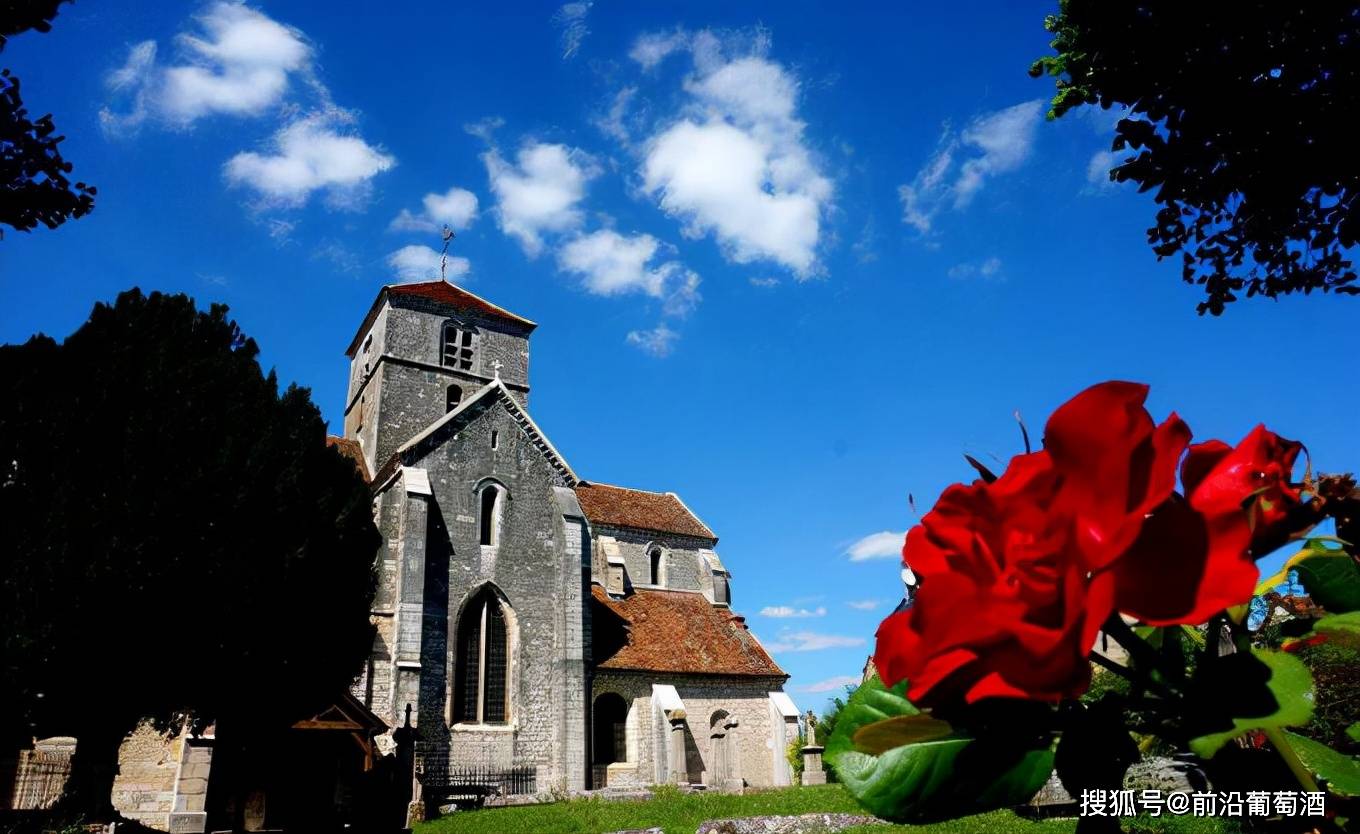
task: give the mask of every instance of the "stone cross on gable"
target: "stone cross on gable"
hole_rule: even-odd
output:
[[[491,365],[492,366],[495,378],[499,379],[500,375],[499,373],[501,368],[504,364],[498,359],[492,362]]]

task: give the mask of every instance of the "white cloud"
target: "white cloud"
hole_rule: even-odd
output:
[[[673,350],[679,334],[672,330],[663,322],[650,330],[638,330],[630,331],[626,337],[626,342],[651,355],[661,358],[668,356]]]
[[[774,277],[752,277],[747,280],[752,286],[765,289],[772,288],[778,286],[780,282],[778,278]]]
[[[948,277],[952,279],[961,280],[977,277],[986,278],[997,278],[1000,274],[1003,263],[998,257],[993,256],[978,262],[966,262],[954,265],[947,272]]]
[[[796,687],[797,691],[812,693],[819,693],[843,690],[846,686],[858,686],[862,681],[860,677],[849,675],[840,675],[825,679],[817,682]]]
[[[584,39],[590,33],[585,21],[593,3],[585,2],[570,2],[561,6],[555,14],[553,20],[562,30],[560,41],[563,59],[569,59],[577,53]]]
[[[923,234],[930,232],[935,218],[944,209],[960,210],[967,207],[993,176],[1019,169],[1030,156],[1043,104],[1042,100],[1033,100],[979,116],[958,137],[946,130],[934,154],[910,182],[899,186],[899,194],[903,207],[903,222],[914,227]]]
[[[775,641],[765,644],[768,650],[776,653],[813,651],[837,648],[850,648],[865,645],[866,641],[864,637],[832,635],[808,631],[781,633]]]
[[[631,134],[628,123],[629,109],[632,102],[637,93],[637,87],[628,86],[619,90],[615,95],[607,114],[595,120],[596,126],[605,134],[615,139],[625,146],[631,145]]]
[[[397,160],[355,135],[342,131],[353,117],[340,111],[331,111],[307,116],[281,128],[270,141],[272,153],[240,152],[224,165],[224,175],[231,186],[247,186],[257,192],[265,204],[288,207],[303,205],[314,191],[325,189],[333,205],[344,207],[362,194],[362,189],[370,178],[393,167]]]
[[[689,36],[684,32],[679,30],[669,33],[647,33],[638,37],[628,55],[645,70],[653,69],[671,54],[686,47],[689,42]]]
[[[577,228],[583,223],[583,214],[578,205],[584,197],[587,182],[599,173],[591,158],[580,151],[563,145],[531,142],[520,149],[513,164],[505,160],[494,147],[481,156],[487,168],[490,187],[497,200],[495,211],[501,231],[518,239],[527,255],[534,258],[544,250],[543,234],[547,232],[563,233]]]
[[[1096,151],[1088,162],[1086,176],[1088,184],[1097,190],[1113,189],[1117,185],[1109,177],[1110,170],[1122,163],[1127,154],[1114,151]]]
[[[642,234],[626,237],[612,230],[603,229],[586,235],[578,236],[564,245],[558,252],[558,262],[561,269],[581,276],[583,285],[590,292],[601,295],[612,295],[636,291],[659,297],[670,272],[681,267],[677,262],[667,262],[655,268],[647,267],[658,251],[659,241],[650,235]]]
[[[387,259],[387,263],[401,282],[416,282],[440,279],[440,269],[441,253],[429,247],[418,245],[409,245],[392,252]],[[444,277],[450,280],[467,275],[470,270],[470,262],[465,257],[449,256]]]
[[[800,618],[821,617],[826,615],[827,611],[823,605],[813,609],[801,608],[785,605],[779,606],[767,606],[761,609],[760,614],[765,617],[772,618]]]
[[[876,610],[883,602],[877,599],[865,599],[863,600],[855,600],[847,601],[846,605],[855,610],[868,611]]]
[[[256,116],[283,102],[294,74],[310,75],[311,48],[300,31],[280,23],[240,2],[215,2],[195,18],[199,31],[177,36],[180,64],[157,66],[155,41],[145,41],[131,47],[126,64],[108,74],[106,82],[111,92],[134,95],[130,111],[120,114],[107,107],[100,111],[101,122],[106,131],[115,135],[135,129],[150,115],[175,126],[186,127],[198,119],[213,114]]]
[[[690,97],[679,116],[648,139],[641,168],[644,191],[658,200],[661,209],[684,222],[685,235],[695,238],[713,234],[729,259],[742,264],[762,259],[783,265],[802,278],[818,272],[817,252],[823,215],[829,210],[834,186],[821,172],[804,140],[805,123],[797,117],[798,80],[784,67],[756,54],[726,59],[730,46],[720,45],[715,37],[702,32],[688,40],[674,36],[650,36],[635,43],[633,57],[646,68],[681,46],[690,46],[696,70],[683,84]]]
[[[422,209],[418,214],[403,208],[388,228],[395,230],[429,232],[437,232],[445,224],[457,232],[467,229],[478,213],[478,199],[474,193],[458,187],[451,187],[446,193],[427,193],[422,201]]]
[[[557,253],[558,265],[561,270],[580,276],[583,288],[594,294],[607,296],[638,292],[665,300],[663,310],[667,316],[682,317],[692,311],[701,299],[699,292],[700,277],[677,261],[654,262],[662,248],[660,241],[648,234],[625,236],[609,229],[603,229],[591,233],[577,236],[560,247]]]
[[[850,561],[863,561],[884,558],[900,558],[901,552],[905,538],[905,532],[882,531],[864,536],[849,546],[846,551]]]

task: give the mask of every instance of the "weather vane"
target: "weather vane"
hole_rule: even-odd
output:
[[[447,258],[447,254],[451,241],[455,238],[455,234],[449,226],[445,224],[442,231],[443,246],[441,256],[441,281],[447,281],[446,274]]]

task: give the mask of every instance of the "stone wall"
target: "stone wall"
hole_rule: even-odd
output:
[[[185,723],[180,722],[168,730],[159,730],[150,719],[141,722],[121,743],[118,755],[118,770],[113,783],[112,804],[123,815],[153,829],[171,832],[201,832],[205,830],[207,789],[212,757],[211,739],[195,739],[188,736]]]
[[[687,711],[685,739],[688,780],[695,783],[711,784],[715,781],[709,771],[715,758],[712,746],[711,717],[720,710],[736,718],[739,725],[732,730],[736,775],[749,786],[762,787],[776,784],[773,766],[776,738],[784,735],[783,728],[774,728],[770,714],[768,693],[781,689],[783,680],[779,678],[659,675],[601,670],[594,674],[592,699],[604,693],[618,693],[629,705],[628,737],[636,740],[638,774],[640,779],[650,782],[664,781],[666,769],[666,738],[671,732],[668,722],[651,704],[652,684],[674,685]],[[779,746],[779,758],[783,758],[783,748]]]
[[[427,477],[432,495],[407,494],[404,478],[383,493],[378,504],[379,522],[386,543],[379,560],[396,564],[381,571],[377,603],[380,644],[393,648],[395,681],[383,687],[376,652],[368,673],[367,701],[392,726],[401,726],[405,703],[415,701],[422,756],[445,759],[450,766],[532,766],[538,770],[540,790],[559,783],[568,788],[584,787],[586,593],[588,589],[589,541],[583,522],[563,506],[563,491],[575,503],[556,469],[541,454],[502,403],[480,404],[453,436],[413,463]],[[467,599],[489,583],[497,590],[509,612],[510,671],[508,725],[450,725],[457,622]],[[479,491],[489,478],[505,488],[497,545],[484,547],[479,540]],[[418,657],[408,658],[411,635],[418,641]],[[403,682],[409,678],[419,687],[413,696]]]
[[[528,403],[528,330],[509,321],[475,314],[440,312],[439,305],[417,298],[406,297],[385,302],[370,331],[374,338],[367,356],[363,350],[364,338],[351,362],[349,392],[346,404],[345,435],[360,438],[371,472],[382,466],[398,447],[446,414],[448,385],[459,384],[465,399],[499,376],[523,406]],[[442,367],[443,325],[452,320],[475,333],[473,367],[467,371]]]
[[[663,556],[662,587],[678,590],[704,590],[702,576],[708,572],[700,551],[713,548],[714,540],[666,533],[605,525],[592,525],[595,536],[610,536],[618,542],[620,553],[624,559],[629,583],[635,586],[650,587],[650,553],[653,546],[662,547]],[[603,566],[596,568],[596,576],[602,577]]]

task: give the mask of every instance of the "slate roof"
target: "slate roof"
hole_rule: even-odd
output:
[[[353,461],[360,471],[366,482],[370,483],[371,479],[361,446],[357,440],[335,436],[327,436],[327,445],[335,448],[342,454]]]
[[[747,628],[743,617],[711,603],[701,593],[652,589],[636,589],[624,599],[613,599],[599,585],[592,587],[594,601],[623,620],[628,640],[610,656],[596,661],[596,668],[668,673],[787,677]]]
[[[575,489],[586,518],[593,524],[626,527],[711,539],[716,541],[717,536],[673,493],[660,493],[624,488],[605,484],[581,482]]]
[[[468,291],[442,280],[388,285],[382,288],[346,351],[346,356],[353,356],[363,335],[367,333],[387,297],[415,297],[461,310],[474,312],[520,325],[530,331],[537,327],[536,323],[512,313]]]

